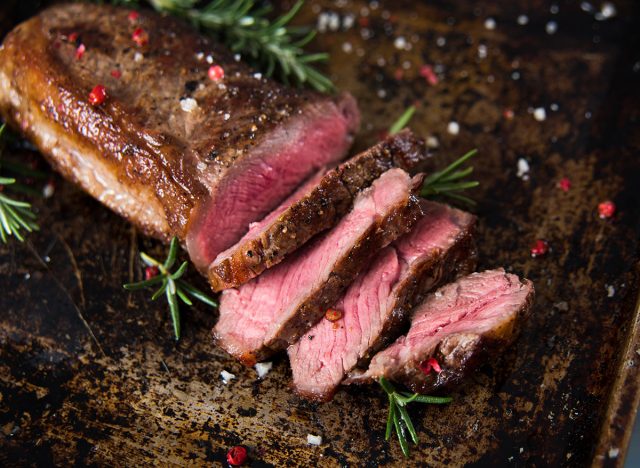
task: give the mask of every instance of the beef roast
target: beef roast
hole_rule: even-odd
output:
[[[360,190],[368,186],[385,171],[395,166],[414,173],[424,165],[427,154],[424,141],[416,137],[410,131],[406,130],[383,141],[330,171],[321,180],[313,179],[263,220],[252,225],[248,233],[235,245],[218,255],[208,271],[211,286],[217,291],[242,284],[282,261],[284,257],[298,248],[319,232],[333,227],[351,207],[354,198]]]
[[[218,253],[233,245],[247,231],[249,224],[262,218],[321,167],[342,159],[360,122],[355,102],[349,95],[331,97],[284,87],[254,72],[218,44],[196,32],[180,20],[143,10],[136,19],[128,18],[128,9],[83,3],[54,6],[15,28],[6,38],[0,52],[0,115],[34,142],[55,168],[110,208],[129,219],[148,234],[165,240],[174,235],[185,241],[191,258],[199,268],[206,268]],[[106,101],[92,106],[88,95],[98,83],[106,87]],[[208,78],[208,68],[217,64],[224,69],[224,78]]]
[[[334,229],[308,244],[285,261],[237,289],[228,289],[222,293],[219,306],[220,318],[213,331],[217,343],[228,352],[250,365],[293,343],[322,317],[329,306],[333,304],[375,253],[403,234],[409,231],[421,215],[420,203],[413,192],[421,180],[413,179],[402,169],[391,169],[358,195],[351,210]]]
[[[342,314],[338,321],[321,320],[288,350],[293,376],[294,387],[298,393],[309,399],[329,400],[347,373],[360,363],[367,362],[373,354],[397,337],[406,315],[430,289],[438,286],[458,274],[467,274],[474,270],[476,255],[472,234],[475,217],[468,213],[437,203],[422,201],[424,215],[410,233],[399,239],[381,252],[369,269],[358,277],[334,308]]]
[[[497,353],[513,342],[523,320],[527,315],[533,299],[534,291],[532,283],[527,280],[521,280],[515,275],[506,273],[502,268],[471,274],[443,287],[432,294],[414,311],[409,332],[387,348],[374,356],[367,370],[354,372],[345,383],[360,383],[383,377],[403,383],[416,392],[425,393],[443,387],[450,387],[460,382],[464,376],[473,370],[481,360],[482,356],[492,352]],[[433,357],[442,371],[438,373],[428,361]]]

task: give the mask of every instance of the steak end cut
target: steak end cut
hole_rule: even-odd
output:
[[[321,320],[288,350],[293,376],[293,384],[296,392],[307,399],[325,401],[330,399],[346,375],[355,367],[367,364],[372,355],[396,338],[402,330],[406,317],[413,307],[432,289],[462,274],[469,274],[475,266],[476,252],[473,236],[475,217],[468,213],[441,204],[422,200],[423,216],[409,233],[400,238],[380,252],[368,270],[360,274],[334,308],[341,312],[341,317],[335,321]]]
[[[288,88],[254,72],[211,38],[201,35],[181,20],[142,9],[133,24],[126,8],[84,3],[55,5],[23,23],[7,35],[0,50],[0,115],[15,128],[21,130],[65,177],[79,184],[88,193],[141,228],[145,233],[166,240],[176,235],[186,244],[193,263],[204,270],[218,254],[238,241],[252,223],[262,218],[321,167],[333,165],[345,155],[360,121],[355,101],[347,94],[335,97]],[[91,103],[90,93],[97,84],[105,87],[106,97],[103,103]],[[212,61],[224,69],[224,77],[216,82],[207,77]],[[149,38],[144,44],[136,44],[131,34],[140,27]],[[81,44],[84,51],[80,57],[75,52]]]
[[[414,175],[424,165],[427,155],[425,143],[407,129],[388,138],[330,171],[320,179],[315,177],[264,219],[252,225],[249,231],[238,243],[218,255],[207,271],[212,288],[216,291],[239,286],[277,264],[319,232],[333,227],[351,207],[355,196],[363,189],[367,187],[384,172],[396,166]]]
[[[413,193],[423,178],[419,176],[412,178],[402,169],[390,169],[358,195],[352,209],[335,228],[307,245],[285,261],[237,289],[224,290],[220,300],[220,318],[213,331],[217,344],[250,366],[293,343],[319,320],[364,267],[368,265],[373,255],[401,235],[409,231],[421,215],[420,203]]]
[[[414,311],[410,331],[390,346],[374,356],[366,371],[353,371],[345,383],[364,383],[384,377],[406,385],[414,392],[425,393],[457,385],[467,375],[489,354],[501,352],[515,340],[533,302],[534,290],[532,283],[528,280],[521,281],[516,275],[506,273],[502,268],[472,274],[445,286],[430,295]],[[435,358],[441,369],[440,373],[425,368],[425,364],[429,358]]]

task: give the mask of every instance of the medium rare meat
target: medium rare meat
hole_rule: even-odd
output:
[[[359,363],[366,362],[377,351],[396,338],[407,314],[429,290],[460,274],[467,274],[474,270],[476,256],[472,233],[475,219],[473,215],[438,203],[423,201],[422,207],[424,214],[412,231],[381,251],[370,268],[359,276],[334,308],[341,313],[341,318],[335,321],[321,320],[288,350],[296,392],[307,398],[326,401],[330,399],[346,375]]]
[[[218,255],[208,270],[210,283],[215,291],[239,286],[280,262],[284,257],[298,248],[319,232],[333,227],[352,206],[353,200],[359,191],[368,186],[385,171],[393,167],[399,167],[413,174],[424,165],[427,155],[424,141],[406,130],[387,139],[330,171],[320,180],[313,178],[311,182],[306,184],[263,220],[252,225],[248,233],[235,245]]]
[[[386,349],[375,355],[366,371],[353,373],[346,383],[360,383],[383,377],[403,383],[416,392],[426,393],[442,387],[450,387],[460,382],[465,375],[472,371],[487,353],[498,353],[513,342],[522,322],[527,315],[533,300],[534,290],[532,283],[527,280],[520,280],[516,275],[505,273],[503,268],[471,274],[441,288],[431,295],[414,311],[409,332]],[[434,358],[441,368],[439,373],[429,367],[429,358]]]
[[[420,203],[413,193],[422,177],[412,178],[401,169],[391,169],[358,195],[352,209],[334,229],[308,244],[282,263],[237,289],[228,289],[222,293],[219,306],[220,318],[212,333],[220,347],[250,366],[293,343],[322,317],[329,306],[333,304],[375,253],[403,234],[409,231],[421,215]]]
[[[340,161],[349,146],[360,119],[354,100],[348,94],[336,98],[284,87],[254,72],[211,39],[198,34],[183,21],[142,10],[137,19],[128,19],[128,9],[83,3],[54,6],[15,28],[6,38],[0,51],[0,115],[34,142],[57,170],[116,212],[129,219],[148,234],[165,240],[174,235],[185,241],[191,258],[199,268],[206,268],[218,253],[233,245],[246,232],[250,223],[262,218],[321,167]],[[89,94],[97,84],[106,87],[106,100],[90,102]],[[222,67],[225,76],[208,78],[208,69],[214,65]]]

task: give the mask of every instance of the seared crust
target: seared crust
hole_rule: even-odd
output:
[[[424,141],[408,130],[404,130],[400,133],[390,137],[327,173],[316,187],[307,195],[293,204],[285,211],[263,232],[259,236],[242,241],[233,248],[229,255],[213,263],[208,270],[208,275],[212,288],[216,291],[236,287],[257,276],[265,270],[279,263],[290,253],[297,249],[315,235],[334,226],[349,211],[358,192],[367,187],[384,172],[393,167],[399,167],[413,174],[425,163],[427,155]]]
[[[306,106],[331,99],[312,93],[289,89],[252,73],[248,67],[235,59],[223,48],[195,32],[181,21],[143,10],[135,23],[128,20],[128,9],[79,3],[52,7],[15,28],[6,38],[0,52],[0,113],[5,120],[28,136],[57,169],[112,209],[139,226],[145,233],[164,239],[174,235],[184,238],[192,208],[202,199],[207,197],[211,188],[231,167],[247,158],[252,149],[264,143],[273,129],[301,114]],[[216,84],[207,78],[208,63],[205,56],[211,56],[225,71],[224,84]],[[99,83],[107,88],[107,100],[100,106],[89,105],[88,94]],[[140,26],[149,34],[148,44],[138,47],[132,39],[132,32]],[[180,98],[195,98],[199,106],[189,113],[181,109]],[[87,49],[79,61],[75,52],[80,41]],[[70,40],[72,33],[79,35],[76,43]]]
[[[336,264],[328,281],[302,304],[290,320],[285,323],[274,338],[264,343],[262,347],[251,353],[237,356],[242,362],[249,366],[264,360],[298,340],[301,336],[323,317],[327,309],[334,304],[363,268],[369,264],[373,254],[383,248],[391,242],[409,231],[422,215],[419,199],[412,194],[389,215],[370,227],[353,246],[349,253],[340,262]]]
[[[420,362],[408,362],[401,366],[394,367],[394,372],[389,372],[386,377],[394,381],[402,383],[414,392],[423,394],[441,390],[451,389],[458,385],[491,356],[497,356],[514,343],[518,336],[523,323],[527,320],[535,295],[532,283],[528,280],[522,280],[524,285],[532,286],[522,306],[509,319],[502,322],[499,327],[482,334],[469,333],[448,335],[436,347],[432,356],[437,360],[443,370],[439,373],[432,373],[426,376],[420,368]],[[371,378],[361,372],[357,371],[350,375],[345,384],[362,384],[371,382]]]
[[[451,248],[444,252],[440,251],[435,255],[416,265],[403,284],[398,287],[399,292],[391,319],[385,322],[383,329],[378,338],[371,346],[367,354],[360,359],[358,366],[365,367],[376,353],[390,344],[397,338],[406,324],[411,310],[424,299],[425,295],[434,289],[449,282],[454,281],[457,277],[466,275],[474,271],[477,263],[477,251],[474,239],[475,224],[468,229],[462,231]]]

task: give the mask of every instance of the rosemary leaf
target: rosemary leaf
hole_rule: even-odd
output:
[[[391,126],[388,131],[389,134],[392,135],[396,134],[406,126],[413,116],[416,110],[415,106],[409,106],[404,112]]]

